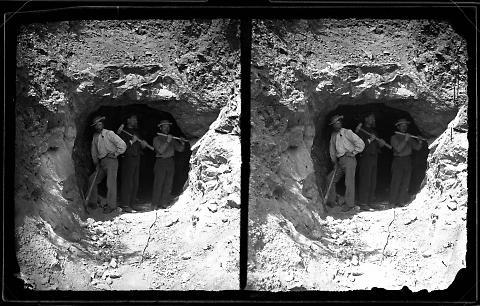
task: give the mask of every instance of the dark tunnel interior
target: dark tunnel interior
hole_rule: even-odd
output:
[[[138,129],[143,138],[148,144],[153,145],[153,139],[158,131],[157,124],[164,119],[168,119],[173,123],[171,127],[171,134],[178,137],[185,137],[185,135],[178,126],[175,119],[170,113],[157,110],[146,105],[140,104],[131,104],[122,106],[103,106],[89,116],[88,122],[91,122],[94,117],[98,115],[105,116],[104,128],[117,132],[121,124],[126,124],[127,118],[132,113],[136,114],[138,119]],[[139,186],[137,198],[139,204],[150,202],[152,194],[152,188],[154,177],[153,171],[155,160],[155,152],[145,147],[141,159],[139,175]],[[192,152],[188,143],[185,143],[185,150],[182,152],[175,152],[175,172],[172,189],[172,195],[176,196],[181,194],[184,190],[184,186],[188,178],[188,173],[190,169],[189,164],[190,157]],[[106,179],[98,185],[98,190],[100,196],[107,196]],[[88,148],[90,146],[94,131],[89,125],[85,141],[88,142]],[[121,185],[121,176],[122,158],[119,156],[119,166],[117,180],[118,191]]]
[[[421,136],[420,132],[412,117],[408,112],[390,107],[382,103],[372,103],[361,105],[341,105],[327,115],[327,119],[324,127],[327,132],[327,135],[331,135],[332,128],[328,123],[330,119],[333,115],[340,114],[344,116],[343,121],[343,127],[354,131],[359,122],[363,122],[363,118],[370,113],[374,113],[376,121],[376,128],[379,138],[383,139],[390,144],[390,137],[395,133],[395,122],[401,118],[405,118],[411,122],[408,128],[408,133]],[[381,202],[388,200],[389,190],[391,179],[391,165],[393,157],[392,151],[384,146],[378,156],[377,165],[377,172],[376,201]],[[413,151],[412,160],[412,173],[409,190],[410,195],[418,193],[427,170],[427,158],[429,153],[428,146],[424,141],[422,147],[419,151]],[[343,195],[345,191],[345,186],[343,178],[337,184],[337,193]],[[356,187],[360,178],[358,174],[358,165],[357,163]],[[325,146],[328,152],[328,142],[330,138],[323,141],[326,141]],[[356,188],[356,199],[358,199],[358,188]],[[328,171],[334,169],[332,165]]]

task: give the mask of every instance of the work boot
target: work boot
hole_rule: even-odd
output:
[[[128,213],[131,213],[136,212],[136,211],[132,209],[133,208],[126,206],[128,207],[122,207],[122,210]]]
[[[362,211],[372,211],[373,209],[367,204],[358,204],[358,205]]]
[[[104,208],[103,211],[104,214],[109,214],[115,210],[117,208],[112,208],[107,206],[107,207]]]
[[[326,205],[331,208],[335,207],[335,202],[329,202],[331,201],[327,202],[326,201]]]

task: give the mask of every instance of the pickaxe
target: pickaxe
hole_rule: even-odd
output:
[[[379,138],[375,136],[375,135],[368,132],[362,128],[361,127],[359,128],[357,129],[360,130],[375,140],[379,141],[383,139],[381,139]],[[384,141],[385,142],[385,146],[390,149],[392,149],[392,146],[387,143]],[[361,126],[361,122],[360,125]]]
[[[175,139],[185,142],[189,142],[187,139],[179,137],[173,136],[171,137],[174,139]],[[168,135],[163,133],[159,133],[158,131],[157,135],[165,136],[167,137]]]
[[[124,125],[125,124],[121,124],[117,132],[117,134],[119,134],[123,132],[124,133],[132,137],[134,137],[135,136],[130,133],[124,130],[123,131]],[[140,139],[138,140],[148,148],[154,151],[154,147],[148,144],[146,141]]]
[[[428,142],[427,139],[424,138],[419,136],[415,136],[407,133],[403,133],[398,131],[395,131],[395,134],[404,135],[409,135],[410,137],[418,139],[423,141]]]

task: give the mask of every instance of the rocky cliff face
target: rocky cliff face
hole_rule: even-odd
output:
[[[25,223],[25,218],[39,218],[51,225],[56,234],[70,241],[79,241],[83,235],[78,219],[83,217],[83,200],[87,190],[86,179],[93,170],[89,150],[91,139],[90,121],[94,115],[106,109],[121,109],[133,104],[147,106],[154,112],[167,115],[174,120],[174,127],[192,142],[192,153],[187,194],[196,195],[192,205],[194,211],[202,203],[214,201],[222,208],[227,196],[235,198],[232,207],[238,207],[239,199],[240,143],[239,139],[240,79],[239,22],[232,20],[189,20],[163,21],[157,20],[127,21],[79,21],[26,25],[18,30],[16,87],[15,198],[17,225],[20,229]],[[36,254],[35,246],[27,243],[25,236],[16,238],[26,244],[19,254]],[[210,170],[225,178],[219,183],[214,175],[205,175],[206,159],[211,161]],[[105,127],[117,131],[110,115],[111,125]],[[214,195],[205,191],[217,190]]]
[[[286,290],[297,287],[326,290],[370,288],[377,285],[371,276],[355,281],[364,272],[345,271],[354,255],[363,258],[364,267],[374,262],[382,272],[395,274],[394,280],[377,286],[400,289],[406,283],[416,289],[435,289],[446,288],[460,267],[464,266],[465,245],[466,181],[466,159],[468,144],[466,138],[467,81],[466,76],[466,42],[446,23],[423,20],[324,20],[253,21],[252,55],[251,112],[252,132],[249,223],[249,279],[251,287],[275,290]],[[351,107],[346,116],[356,117],[355,110],[379,110],[380,105],[412,117],[420,134],[429,139],[430,149],[426,181],[417,198],[404,212],[425,220],[411,236],[397,236],[395,243],[413,252],[425,246],[421,237],[426,229],[435,232],[454,225],[458,234],[452,243],[461,256],[449,265],[448,277],[421,261],[427,272],[411,269],[409,275],[401,271],[413,257],[396,254],[389,259],[390,266],[376,261],[374,253],[386,248],[371,245],[371,239],[392,232],[392,226],[383,226],[378,232],[363,225],[378,217],[377,222],[388,224],[392,219],[383,212],[350,214],[351,220],[342,221],[344,217],[325,212],[321,204],[326,186],[325,178],[331,167],[327,146],[329,137],[328,120],[332,114]],[[439,205],[420,204],[438,202],[440,191],[448,189],[455,193]],[[442,216],[450,220],[448,225],[431,222],[430,216],[439,214],[437,209],[442,209]],[[394,228],[398,232],[412,232],[402,223]],[[451,187],[446,187],[440,173],[450,176]],[[343,234],[356,248],[346,247],[341,240]],[[384,114],[391,127],[397,118],[388,113]],[[454,210],[446,209],[452,201],[456,202]],[[437,250],[440,257],[452,256]],[[333,279],[328,267],[335,269]],[[354,234],[347,232],[354,225]],[[415,284],[407,280],[413,276]],[[348,254],[339,257],[338,252]]]

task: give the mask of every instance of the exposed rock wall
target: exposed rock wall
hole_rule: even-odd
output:
[[[130,104],[144,104],[158,110],[170,113],[184,134],[195,141],[208,142],[210,146],[209,154],[223,163],[240,158],[239,140],[240,80],[239,22],[234,20],[156,20],[126,21],[77,21],[26,25],[19,29],[17,45],[16,101],[15,184],[16,225],[22,226],[25,215],[40,217],[51,225],[56,233],[70,240],[77,240],[81,231],[75,216],[82,216],[86,177],[92,172],[89,148],[91,139],[87,139],[90,117],[102,106],[120,106]],[[221,190],[231,183],[232,192],[219,192],[218,197],[240,190],[236,178],[229,178],[223,185],[213,184]],[[201,162],[195,162],[191,168],[190,176],[200,178]],[[191,160],[202,160],[206,150],[195,149]],[[233,163],[228,173],[239,174],[239,165]],[[200,192],[198,185],[188,184],[193,194]]]
[[[304,255],[310,252],[304,249],[305,244],[298,236],[314,239],[322,236],[325,226],[320,226],[320,216],[325,216],[320,200],[326,187],[326,175],[331,166],[327,147],[329,136],[327,129],[327,115],[341,105],[358,105],[372,103],[380,103],[409,113],[422,134],[431,141],[450,137],[448,126],[460,110],[465,113],[467,102],[466,55],[466,42],[446,23],[427,20],[339,20],[326,19],[322,20],[258,20],[253,22],[251,91],[252,121],[249,227],[250,233],[249,254],[251,271],[266,272],[273,262],[293,268],[285,254],[299,253]],[[465,158],[468,145],[462,141],[456,148],[463,153],[444,152],[448,146],[430,153],[427,185],[433,199],[437,199],[438,178],[430,172],[442,164],[442,157],[458,155],[461,167],[467,167]],[[285,288],[281,281],[275,284],[270,281],[266,288],[274,289]],[[274,247],[287,248],[286,244],[291,245],[291,252],[273,252]],[[460,197],[462,205],[466,205],[466,197]],[[457,218],[460,228],[465,222]],[[453,134],[453,141],[459,137],[467,137]],[[465,186],[456,179],[455,184]]]

